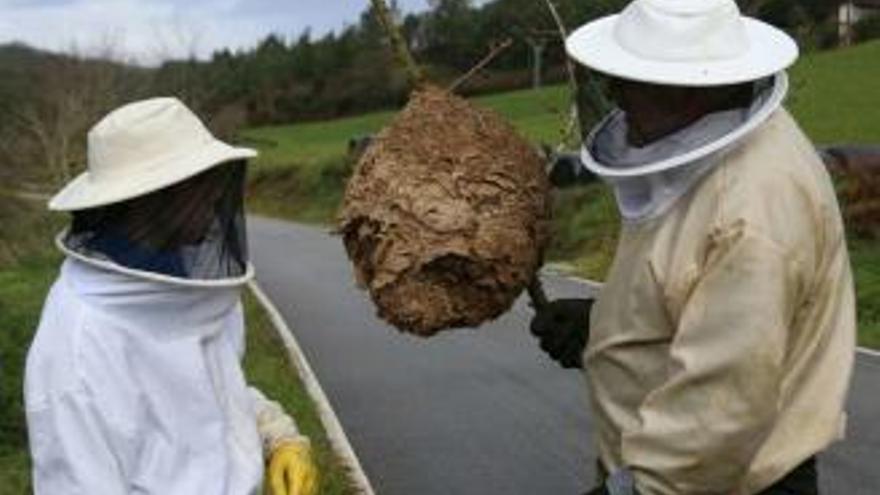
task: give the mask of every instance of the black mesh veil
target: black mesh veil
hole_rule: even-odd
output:
[[[67,249],[91,259],[111,262],[130,269],[190,280],[218,280],[240,277],[246,273],[248,259],[243,201],[246,164],[243,160],[223,164],[179,183],[149,194],[111,205],[73,212],[73,224],[62,241]]]

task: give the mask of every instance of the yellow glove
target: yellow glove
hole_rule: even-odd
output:
[[[318,493],[318,470],[313,460],[309,440],[305,438],[285,441],[277,446],[272,452],[267,473],[271,495],[314,495]]]

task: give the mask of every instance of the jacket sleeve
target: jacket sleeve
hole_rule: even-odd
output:
[[[114,452],[109,434],[110,427],[85,392],[68,392],[27,410],[27,417],[31,455],[34,493],[38,495],[63,493],[77,495],[128,493],[128,488],[121,470],[120,461]]]
[[[257,421],[257,427],[263,446],[264,456],[268,459],[277,446],[287,441],[297,440],[302,437],[293,418],[285,412],[279,403],[268,399],[262,392],[252,385],[249,389]]]
[[[670,365],[663,383],[649,393],[640,406],[638,424],[623,433],[622,452],[624,462],[634,474],[638,491],[643,495],[666,494],[730,493],[748,469],[777,413],[788,327],[793,317],[798,291],[797,264],[779,245],[765,236],[739,225],[714,236],[701,272],[675,321],[676,333],[670,345]]]

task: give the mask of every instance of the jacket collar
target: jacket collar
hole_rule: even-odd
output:
[[[67,228],[56,236],[55,241],[56,247],[70,259],[74,259],[83,263],[108,271],[141,279],[174,286],[196,288],[220,288],[239,287],[244,285],[254,277],[254,268],[252,263],[248,262],[244,274],[238,277],[222,279],[192,279],[180,277],[127,267],[113,261],[91,257],[72,249],[67,246],[64,241],[67,236]]]
[[[759,95],[744,115],[737,116],[727,112],[707,116],[684,129],[639,150],[597,150],[595,147],[612,145],[618,148],[623,148],[620,135],[625,135],[625,129],[621,124],[623,115],[618,111],[612,112],[593,129],[585,142],[581,152],[582,161],[587,168],[602,178],[610,179],[645,176],[687,165],[734,146],[762,124],[780,107],[788,91],[788,77],[784,71],[774,76],[772,87]],[[603,163],[602,157],[615,157],[619,159],[619,163]]]
[[[749,109],[712,113],[688,127],[644,148],[629,147],[625,141],[626,130],[620,112],[612,113],[595,128],[582,149],[582,160],[585,166],[613,187],[621,215],[626,222],[638,222],[656,218],[664,214],[702,178],[715,168],[727,152],[731,151],[761,125],[780,107],[788,89],[787,76],[782,72],[774,78],[773,86],[758,95]]]
[[[85,304],[124,327],[150,332],[157,336],[209,335],[222,331],[229,317],[239,305],[241,286],[213,287],[198,287],[172,284],[131,275],[86,262],[76,258],[68,258],[62,266],[60,280]]]

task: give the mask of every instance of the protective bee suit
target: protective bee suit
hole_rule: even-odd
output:
[[[829,177],[814,149],[781,104],[787,88],[784,70],[797,51],[769,27],[740,17],[733,1],[635,0],[622,14],[586,25],[568,39],[568,52],[579,62],[606,74],[663,85],[708,86],[756,80],[753,104],[745,108],[713,113],[655,142],[638,148],[626,142],[626,121],[618,110],[601,122],[583,145],[583,163],[613,187],[623,219],[620,241],[608,277],[591,312],[589,340],[583,356],[601,466],[611,475],[604,487],[591,493],[659,495],[760,493],[842,436],[845,424],[844,404],[854,359],[855,319],[853,284],[837,200]],[[772,55],[757,61],[747,48],[736,52],[736,39]]]
[[[625,219],[614,263],[591,316],[590,343],[584,356],[603,463],[610,472],[623,467],[633,471],[640,494],[716,493],[717,487],[732,487],[735,493],[757,493],[841,436],[844,425],[843,406],[852,367],[855,329],[852,278],[835,196],[821,161],[787,113],[779,108],[759,127],[706,164],[702,158],[681,167],[693,167],[691,173],[662,181],[662,171],[624,179],[606,177],[614,186]]]
[[[258,494],[263,484],[264,463],[283,443],[307,441],[280,407],[246,384],[239,364],[244,352],[244,325],[240,298],[242,286],[254,275],[247,256],[243,208],[244,160],[255,153],[217,142],[178,100],[164,98],[131,104],[110,114],[89,133],[90,170],[51,200],[50,208],[73,212],[73,224],[56,239],[66,258],[45,303],[41,321],[27,359],[25,394],[35,494]]]

